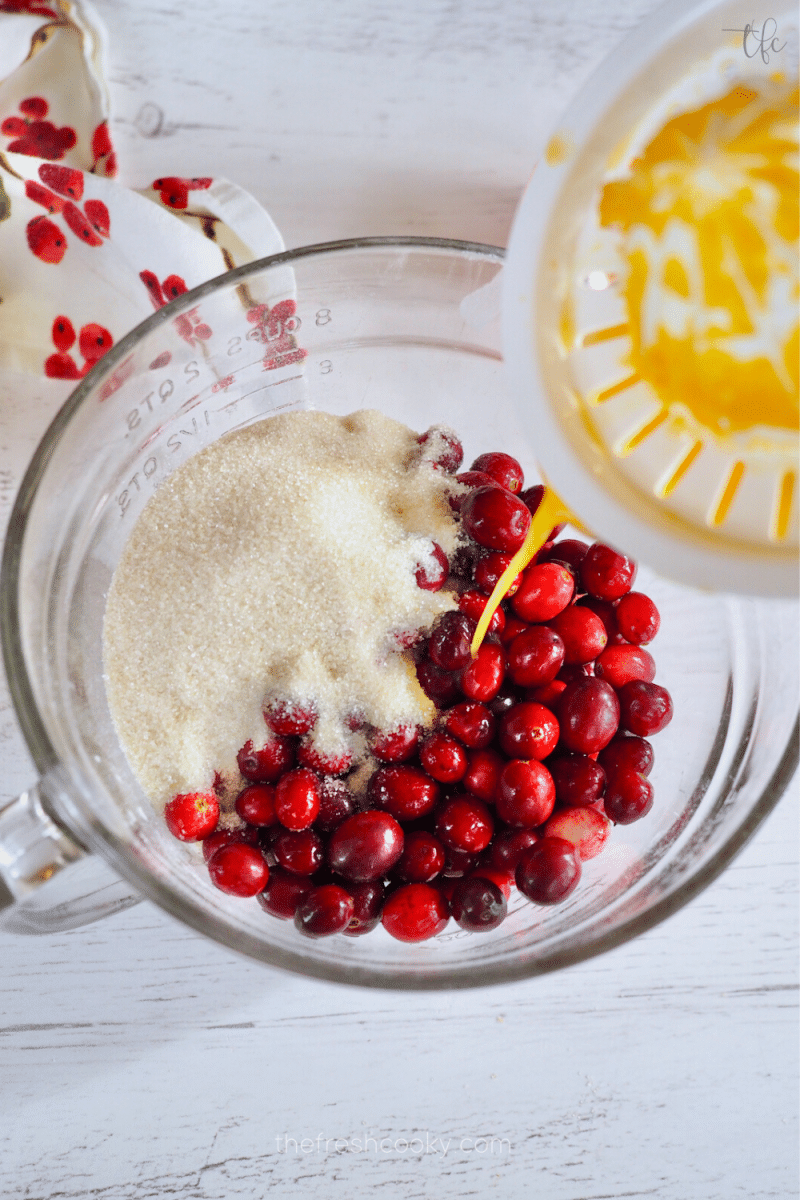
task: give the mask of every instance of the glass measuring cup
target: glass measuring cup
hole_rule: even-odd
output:
[[[338,413],[373,406],[421,431],[437,421],[459,429],[468,461],[486,449],[514,450],[533,483],[538,446],[526,404],[511,393],[503,367],[496,297],[503,251],[465,243],[401,238],[354,241],[287,252],[215,279],[160,310],[114,347],[75,391],[37,449],[12,513],[4,558],[0,610],[6,667],[20,724],[42,779],[32,790],[0,809],[0,874],[6,926],[35,932],[78,924],[145,896],[220,943],[265,962],[310,975],[373,986],[419,988],[474,986],[542,973],[594,954],[640,932],[679,907],[722,869],[777,801],[794,769],[798,687],[791,649],[797,639],[795,606],[709,597],[643,572],[640,582],[662,609],[663,626],[655,647],[659,676],[675,698],[676,717],[656,748],[656,804],[649,819],[616,831],[608,851],[587,865],[582,886],[565,905],[547,912],[518,898],[505,924],[486,936],[453,929],[430,942],[408,947],[378,930],[363,938],[304,939],[289,924],[265,915],[255,901],[238,901],[213,888],[197,850],[173,840],[143,794],[118,743],[108,708],[101,659],[102,620],[110,578],[135,521],[151,493],[181,462],[232,428],[304,404]]]

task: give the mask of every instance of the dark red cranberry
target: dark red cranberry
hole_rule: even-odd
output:
[[[178,839],[184,841],[201,841],[209,836],[216,828],[219,817],[219,802],[213,792],[204,793],[195,792],[177,794],[166,804],[164,812],[165,821],[170,832]]]
[[[563,839],[552,837],[545,837],[522,855],[515,871],[515,879],[518,888],[527,898],[538,904],[551,905],[565,900],[576,888],[581,876],[581,861],[573,845]]]
[[[526,699],[538,703],[555,711],[559,700],[567,686],[566,682],[557,678],[548,684],[536,689],[532,689],[526,693]]]
[[[551,682],[556,676],[564,663],[565,647],[561,637],[552,629],[542,625],[534,625],[521,633],[507,646],[507,668],[508,674],[514,684],[524,687],[539,687]]]
[[[580,681],[594,674],[593,664],[566,664],[559,672],[557,678],[565,683],[570,683]]]
[[[645,816],[652,809],[654,792],[652,785],[645,775],[629,768],[620,768],[614,774],[609,783],[603,806],[608,817],[617,824],[630,824]]]
[[[598,761],[605,771],[608,778],[621,768],[631,769],[646,776],[650,774],[654,760],[653,748],[648,740],[634,735],[618,735],[600,752]]]
[[[548,762],[548,767],[553,778],[557,804],[562,807],[586,806],[594,803],[602,797],[606,783],[606,775],[602,766],[587,755],[578,753],[568,753],[560,757],[553,757]]]
[[[373,881],[387,874],[402,855],[404,840],[402,829],[391,814],[374,810],[354,814],[343,822],[331,835],[328,846],[328,861],[332,869],[344,878],[358,882]]]
[[[531,623],[550,621],[568,605],[574,593],[574,582],[571,572],[565,567],[555,563],[535,563],[525,569],[521,585],[511,600],[512,609],[522,619]]]
[[[252,741],[248,741],[237,754],[237,762],[242,776],[250,782],[275,783],[283,773],[291,768],[293,761],[293,744],[289,739],[275,735],[261,749],[255,750]]]
[[[332,775],[341,775],[349,770],[353,762],[353,754],[346,746],[339,750],[325,751],[319,749],[307,736],[301,740],[297,747],[297,761],[304,767],[323,774]]]
[[[415,575],[417,586],[424,590],[434,592],[438,591],[442,588],[448,577],[450,569],[448,558],[438,543],[432,542],[430,554],[416,566]]]
[[[467,753],[457,740],[438,730],[431,735],[420,745],[419,756],[420,762],[426,773],[439,783],[450,784],[458,782],[467,770]]]
[[[319,812],[315,823],[317,828],[325,832],[329,832],[335,829],[349,816],[355,811],[355,802],[352,792],[346,783],[341,779],[329,776],[323,776],[319,782],[319,799],[320,803]]]
[[[450,672],[459,670],[467,665],[471,660],[471,645],[476,626],[476,622],[459,610],[444,613],[437,621],[428,641],[428,654],[431,661],[440,668]]]
[[[648,644],[656,635],[660,627],[660,614],[654,602],[645,594],[637,592],[629,592],[619,600],[616,609],[617,624],[620,632],[628,641],[637,645]]]
[[[260,845],[260,833],[256,828],[245,826],[235,829],[217,829],[202,841],[202,850],[204,859],[207,863],[213,855],[221,846],[240,841],[256,847]]]
[[[522,853],[540,840],[540,835],[531,828],[508,829],[496,834],[486,853],[488,857],[488,865],[502,871],[514,872]]]
[[[544,495],[545,488],[541,483],[522,490],[519,494],[520,499],[525,503],[532,515],[534,516],[540,505]]]
[[[470,471],[460,472],[456,477],[456,482],[471,489],[488,486],[501,486],[486,472]],[[453,511],[459,512],[467,495],[455,496],[451,495],[448,500]]]
[[[482,592],[475,590],[467,590],[458,597],[459,610],[476,624],[482,616],[487,603],[487,598]],[[488,626],[488,632],[502,634],[506,619],[504,610],[499,606],[493,613]]]
[[[266,885],[269,877],[269,868],[260,850],[241,841],[237,841],[222,846],[213,853],[208,862],[208,870],[212,881],[217,888],[229,894],[241,897],[251,897],[261,892]]]
[[[608,647],[598,658],[595,664],[595,674],[606,681],[618,691],[627,683],[636,680],[652,682],[656,671],[656,664],[649,652],[635,645],[618,645]]]
[[[514,555],[491,551],[477,559],[474,565],[473,572],[474,581],[479,590],[489,597],[512,560]],[[521,581],[521,574],[517,574],[505,592],[505,596],[511,596],[517,591]]]
[[[513,554],[521,547],[529,528],[531,520],[530,511],[520,499],[504,489],[496,486],[485,486],[471,491],[461,505],[461,518],[467,533],[480,545],[488,549]]]
[[[438,708],[446,708],[462,697],[457,676],[450,672],[444,670],[427,659],[416,666],[417,679],[423,691]]]
[[[590,547],[581,564],[581,582],[584,589],[591,595],[601,600],[614,601],[629,592],[636,575],[637,567],[633,560],[602,543],[597,542]]]
[[[251,784],[240,793],[235,802],[235,810],[242,819],[251,825],[258,826],[271,826],[278,820],[275,808],[275,789],[273,785],[267,784]]]
[[[608,601],[600,600],[594,597],[586,595],[581,597],[576,603],[577,607],[587,609],[599,617],[603,624],[606,632],[608,645],[618,644],[624,640],[619,632],[616,619],[616,606]]]
[[[450,849],[463,851],[470,854],[477,854],[484,850],[491,840],[494,828],[494,822],[488,809],[484,803],[473,795],[457,795],[444,802],[437,814],[435,826],[436,835],[443,844]]]
[[[458,681],[461,692],[471,700],[485,703],[493,699],[499,691],[504,679],[506,667],[505,653],[500,645],[484,641],[480,646],[474,658],[458,675]]]
[[[502,750],[511,758],[543,760],[554,750],[559,738],[559,722],[551,711],[542,705],[535,702],[526,701],[517,705],[502,716],[499,723],[498,739]]]
[[[603,848],[610,833],[611,823],[605,814],[590,806],[560,809],[549,818],[544,830],[545,837],[556,837],[567,841],[574,845],[581,860],[586,861],[596,856]]]
[[[507,711],[521,702],[525,697],[525,692],[514,685],[507,678],[498,692],[487,705],[493,716],[497,719],[501,718]]]
[[[467,878],[478,878],[487,879],[498,887],[507,901],[510,897],[511,890],[514,885],[514,878],[513,871],[506,871],[479,863]]]
[[[277,784],[275,798],[275,809],[278,820],[285,828],[295,831],[306,829],[313,823],[319,812],[320,802],[319,782],[315,772],[306,767],[299,767],[283,775]]]
[[[477,865],[478,855],[461,850],[445,847],[445,862],[440,878],[453,879],[461,878],[471,873]],[[441,881],[437,879],[437,884]]]
[[[454,889],[450,904],[452,916],[463,929],[476,932],[487,931],[495,928],[501,924],[507,914],[507,902],[502,890],[487,878],[478,876],[470,876],[459,881]]]
[[[613,688],[604,680],[589,677],[569,684],[563,693],[558,705],[558,715],[562,744],[565,749],[585,754],[592,754],[604,748],[618,730],[620,719],[620,704]]]
[[[496,792],[496,810],[499,817],[513,828],[533,828],[544,823],[552,813],[555,801],[555,788],[549,770],[540,761],[513,759],[506,763],[501,773]]]
[[[324,859],[324,853],[322,840],[317,833],[310,829],[295,832],[284,828],[272,842],[272,851],[279,866],[293,873],[303,875],[312,875],[322,867]]]
[[[588,543],[575,539],[564,539],[553,544],[544,556],[541,552],[537,561],[555,561],[567,564],[574,572],[579,573],[580,566],[589,548]]]
[[[433,809],[439,797],[440,791],[438,784],[417,767],[405,764],[381,766],[371,777],[368,787],[369,800],[374,807],[389,813],[398,820],[407,821],[422,817]]]
[[[344,931],[351,921],[354,911],[354,900],[342,886],[334,884],[324,884],[310,889],[299,903],[294,916],[295,927],[306,936],[314,938],[328,936]]]
[[[441,891],[428,883],[410,883],[400,887],[385,899],[381,920],[384,927],[389,934],[398,940],[411,943],[429,939],[444,930],[449,919],[449,905]]]
[[[490,747],[472,751],[468,756],[468,763],[467,770],[461,781],[461,785],[466,791],[487,803],[493,802],[495,792],[504,761],[501,755],[494,749]]]
[[[608,637],[602,621],[597,615],[587,608],[576,605],[570,605],[548,623],[550,628],[557,632],[565,645],[564,663],[568,664],[584,664],[594,661],[606,648]]]
[[[420,733],[418,726],[404,725],[390,731],[378,731],[370,738],[370,749],[374,757],[381,761],[391,763],[402,762],[413,756],[419,741]]]
[[[473,462],[470,469],[485,472],[503,487],[513,493],[519,493],[522,489],[524,479],[522,469],[518,461],[508,454],[501,452],[490,452],[481,455]]]
[[[444,723],[446,731],[469,749],[483,749],[492,743],[496,729],[496,719],[490,710],[483,704],[473,701],[465,701],[453,707],[445,714]]]
[[[444,846],[434,835],[422,830],[414,830],[406,834],[403,851],[395,869],[396,875],[405,882],[432,882],[442,871],[445,865],[446,854]]]
[[[434,425],[416,439],[422,449],[423,457],[446,472],[451,474],[457,471],[463,461],[463,448],[457,434],[451,429],[445,426]]]
[[[265,887],[257,896],[257,900],[263,909],[272,915],[284,920],[293,918],[298,904],[313,886],[309,877],[294,875],[276,866],[270,869],[269,878]]]
[[[624,685],[619,694],[620,716],[620,724],[621,728],[641,737],[649,737],[663,730],[671,721],[673,714],[672,701],[668,690],[654,683],[643,681],[632,681]]]
[[[527,622],[523,621],[518,617],[512,614],[507,613],[505,625],[500,634],[501,642],[506,646],[510,644],[519,633],[523,632],[531,627]]]
[[[373,930],[380,922],[385,893],[383,885],[379,883],[363,882],[359,883],[349,882],[347,889],[353,900],[353,914],[347,926],[343,931],[347,936],[360,936]]]
[[[306,734],[312,729],[316,721],[317,715],[315,707],[309,704],[300,704],[284,699],[278,699],[270,702],[264,713],[266,723],[274,733],[284,736],[297,736]]]

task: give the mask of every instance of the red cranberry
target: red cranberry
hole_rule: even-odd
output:
[[[504,628],[500,633],[500,638],[503,645],[509,645],[517,635],[531,628],[529,624],[514,615],[507,615]]]
[[[387,874],[400,858],[404,842],[403,831],[395,819],[388,813],[372,810],[354,814],[343,822],[332,834],[328,846],[328,861],[332,869],[344,878],[358,882],[373,881]]]
[[[628,641],[637,645],[648,644],[656,635],[660,627],[660,614],[654,602],[645,594],[637,592],[629,592],[620,599],[616,608],[616,615],[619,631]]]
[[[421,770],[411,765],[401,764],[381,767],[371,777],[368,787],[368,796],[373,807],[386,811],[399,821],[412,820],[423,816],[432,810],[438,799],[440,792],[438,785]]]
[[[389,763],[402,762],[412,757],[419,742],[420,732],[418,726],[404,725],[387,732],[383,731],[376,732],[370,740],[370,748],[373,756],[381,761]]]
[[[459,473],[456,477],[456,482],[471,489],[488,486],[500,487],[496,481],[486,473],[471,470]],[[466,498],[466,494],[458,496],[449,496],[449,502],[451,507],[455,512],[459,512]]]
[[[605,650],[608,638],[603,622],[597,615],[587,608],[576,605],[570,605],[554,618],[548,625],[561,637],[565,647],[564,662],[568,664],[585,664],[593,661]]]
[[[624,685],[619,694],[620,716],[620,726],[629,732],[645,738],[663,730],[671,721],[673,714],[672,700],[668,691],[655,683],[643,681],[632,681]]]
[[[479,799],[471,795],[457,795],[444,802],[437,815],[435,829],[436,835],[445,846],[452,850],[460,850],[470,854],[477,854],[486,848],[491,840],[494,828],[494,822],[486,805]]]
[[[251,784],[240,793],[235,802],[235,810],[242,819],[253,826],[271,826],[278,820],[275,809],[275,787],[268,784]]]
[[[478,589],[489,597],[512,560],[513,556],[495,551],[490,551],[477,560],[473,569],[473,578]],[[511,596],[517,591],[521,582],[521,574],[517,574],[506,591],[505,596]]]
[[[452,916],[463,929],[476,932],[487,931],[495,928],[501,924],[507,914],[507,902],[502,890],[494,883],[485,877],[473,876],[460,880],[454,889],[450,905]]]
[[[439,889],[427,883],[410,883],[400,887],[386,898],[381,918],[383,926],[389,934],[398,940],[411,943],[429,939],[444,930],[449,919],[449,907],[447,901]]]
[[[384,901],[385,892],[382,884],[366,882],[356,883],[348,883],[347,889],[353,900],[353,914],[347,926],[343,931],[347,936],[360,936],[371,931],[379,924]]]
[[[467,756],[463,747],[453,738],[442,732],[434,732],[422,744],[419,751],[420,763],[429,776],[440,783],[449,784],[457,782],[463,777],[467,768]]]
[[[305,829],[297,832],[286,829],[280,831],[274,840],[271,847],[278,865],[291,872],[302,875],[312,875],[322,867],[324,859],[323,844],[320,836],[311,829]]]
[[[438,543],[432,542],[430,554],[416,566],[415,575],[417,586],[424,590],[434,592],[438,591],[442,588],[448,577],[450,569],[448,558]]]
[[[480,455],[472,464],[471,469],[487,473],[504,488],[513,493],[521,492],[524,480],[522,469],[516,459],[503,452],[490,452]]]
[[[205,793],[194,792],[178,794],[166,804],[164,812],[165,821],[170,832],[178,839],[184,841],[200,841],[209,836],[217,826],[219,815],[219,803],[213,792]]]
[[[218,848],[208,861],[208,870],[212,881],[217,888],[229,894],[241,897],[251,897],[261,892],[266,885],[269,877],[269,869],[263,856],[258,849],[243,842],[233,842]]]
[[[595,664],[595,675],[604,679],[616,689],[621,689],[626,683],[636,680],[651,682],[655,676],[656,665],[651,655],[646,650],[634,645],[617,645],[608,647],[599,657]]]
[[[487,879],[498,887],[507,901],[510,897],[511,890],[514,885],[513,871],[506,871],[486,865],[478,865],[467,878],[476,878]],[[450,897],[452,901],[452,892]]]
[[[496,696],[486,705],[497,720],[507,712],[521,702],[525,697],[525,690],[515,687],[507,677]]]
[[[555,799],[555,788],[549,771],[541,762],[512,759],[506,763],[501,773],[496,792],[496,810],[499,817],[513,828],[534,828],[547,820],[553,810]]]
[[[567,564],[575,572],[579,572],[580,566],[589,548],[589,544],[577,539],[564,539],[557,542],[544,554],[540,553],[538,561],[554,561]]]
[[[445,426],[436,425],[431,427],[417,438],[417,442],[422,448],[422,456],[447,473],[455,473],[463,461],[463,448],[457,434],[451,429]]]
[[[559,738],[559,722],[550,710],[535,702],[526,701],[516,705],[501,717],[499,725],[499,741],[502,750],[511,758],[534,759],[542,761],[554,750]]]
[[[633,735],[618,735],[600,752],[598,760],[609,778],[621,768],[628,768],[646,776],[650,774],[654,760],[653,750],[650,742],[643,738]]]
[[[523,490],[519,494],[520,498],[525,503],[532,515],[534,516],[540,505],[544,495],[545,487],[541,484],[537,484]]]
[[[482,616],[487,603],[487,597],[481,592],[474,590],[467,590],[458,597],[459,610],[474,622],[474,628]],[[505,613],[502,608],[498,606],[493,613],[488,626],[488,632],[502,634],[506,620]]]
[[[517,887],[529,899],[538,904],[550,905],[558,903],[567,898],[577,886],[581,875],[581,862],[573,844],[560,838],[545,837],[522,855],[516,869],[515,876]]]
[[[487,851],[488,859],[488,866],[501,871],[514,872],[521,856],[524,852],[540,840],[540,835],[531,828],[508,829],[496,835]]]
[[[468,792],[487,803],[492,803],[504,761],[503,757],[495,750],[491,748],[473,750],[468,756],[468,763],[467,770],[461,781],[462,787]]]
[[[479,702],[465,701],[455,706],[445,714],[444,724],[446,731],[470,749],[483,749],[492,743],[496,729],[496,719],[489,709]]]
[[[477,865],[478,855],[459,850],[445,847],[445,862],[442,872],[441,879],[455,879],[463,877],[471,873]]]
[[[353,762],[353,753],[347,748],[334,751],[323,751],[317,748],[309,738],[304,738],[299,743],[297,749],[297,761],[304,767],[322,774],[335,775],[341,775],[349,770]]]
[[[240,841],[255,846],[259,846],[259,831],[251,827],[242,827],[235,829],[217,829],[202,841],[202,850],[204,859],[207,863],[213,854],[222,846]]]
[[[565,567],[555,563],[535,563],[524,570],[521,586],[511,600],[513,611],[525,621],[533,623],[550,621],[568,605],[574,593],[574,582],[571,572]]]
[[[582,861],[586,861],[599,854],[608,838],[611,826],[607,816],[592,807],[579,807],[560,810],[550,817],[545,827],[545,838],[552,837],[565,840],[575,846],[577,852]]]
[[[466,667],[459,673],[458,680],[461,692],[471,700],[485,703],[496,697],[505,676],[506,662],[503,648],[493,643],[483,642],[479,648],[476,655]]]
[[[591,595],[601,600],[614,601],[629,592],[636,575],[637,568],[634,561],[602,543],[594,543],[589,549],[581,564],[581,581],[584,589]]]
[[[254,747],[252,741],[248,741],[237,754],[237,762],[242,776],[251,782],[275,783],[293,764],[293,745],[287,738],[276,735],[257,751]]]
[[[355,803],[353,795],[347,784],[339,778],[324,776],[319,782],[319,796],[320,804],[319,811],[316,821],[316,827],[325,832],[329,832],[335,829],[349,816],[355,811]]]
[[[547,763],[555,785],[556,802],[563,807],[579,807],[593,804],[602,797],[606,783],[606,775],[602,766],[587,755],[578,753],[569,753],[561,757],[552,759]]]
[[[589,677],[569,684],[559,700],[558,711],[562,744],[566,749],[586,754],[592,754],[604,748],[617,731],[620,719],[620,704],[613,688],[604,680]]]
[[[611,602],[602,600],[587,595],[581,597],[576,603],[578,608],[587,609],[599,617],[603,624],[606,632],[608,645],[618,644],[624,640],[619,632],[616,619],[616,608]]]
[[[553,710],[555,710],[562,694],[567,685],[566,682],[557,678],[550,683],[542,687],[530,690],[526,695],[526,699],[540,704]]]
[[[344,931],[351,921],[354,911],[354,900],[345,889],[335,884],[325,884],[310,889],[302,899],[295,912],[294,919],[295,927],[306,936],[314,938],[328,936]]]
[[[309,876],[294,875],[277,866],[270,869],[269,879],[264,889],[258,894],[257,899],[262,908],[272,915],[284,920],[293,918],[298,905],[313,886]]]
[[[416,666],[417,679],[426,696],[439,708],[445,708],[460,698],[461,694],[457,677],[453,674],[444,670],[429,660],[426,660]]]
[[[507,648],[507,670],[512,682],[519,686],[530,687],[539,687],[551,682],[556,676],[563,665],[565,652],[564,642],[557,632],[545,626],[536,625],[527,629],[516,637]]]
[[[431,661],[444,670],[451,672],[465,667],[471,660],[471,644],[477,623],[462,612],[452,611],[443,614],[437,621],[428,641],[428,654]]]
[[[461,506],[462,521],[467,532],[478,544],[488,549],[513,554],[520,548],[526,537],[531,521],[530,511],[520,499],[497,485],[476,488],[465,498]]]
[[[593,664],[566,664],[558,673],[557,679],[566,683],[570,683],[582,680],[594,674]]]
[[[444,868],[446,855],[444,846],[434,835],[422,830],[415,830],[406,834],[403,851],[395,869],[397,876],[407,882],[432,882]]]
[[[286,828],[296,832],[305,829],[313,823],[319,813],[320,803],[319,781],[315,773],[307,767],[299,767],[283,775],[277,784],[275,798],[275,810],[279,821]]]
[[[608,817],[617,824],[629,824],[645,816],[652,809],[654,792],[652,785],[645,775],[629,768],[620,768],[614,774],[609,784],[604,801],[604,808]]]
[[[270,702],[265,711],[264,715],[266,723],[274,733],[284,736],[296,736],[308,733],[313,727],[316,721],[317,715],[314,705],[304,705],[287,700],[279,699]]]

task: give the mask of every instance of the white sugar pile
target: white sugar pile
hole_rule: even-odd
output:
[[[380,729],[431,721],[431,706],[419,687],[410,661],[396,650],[395,634],[429,628],[438,614],[456,606],[451,593],[420,590],[414,577],[417,565],[430,559],[433,539],[450,556],[458,544],[459,529],[447,501],[454,484],[421,456],[416,433],[376,412],[363,411],[341,419],[318,411],[279,415],[221,438],[176,471],[156,492],[139,518],[113,579],[104,620],[104,656],[109,704],[124,750],[146,793],[160,807],[176,792],[209,788],[217,771],[232,787],[239,778],[235,754],[250,739],[257,748],[265,743],[264,700],[280,698],[316,706],[315,746],[333,751],[354,743],[350,725],[354,716]]]

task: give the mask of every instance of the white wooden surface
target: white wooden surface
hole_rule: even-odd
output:
[[[145,904],[84,930],[38,939],[0,936],[0,1196],[21,1200],[277,1197],[335,1200],[375,1193],[389,1197],[535,1196],[547,1200],[787,1200],[798,1195],[797,784],[733,866],[687,909],[634,943],[567,972],[530,983],[455,995],[400,996],[328,986],[272,972],[220,950]],[[126,182],[139,184],[162,174],[225,174],[245,185],[271,210],[290,245],[360,234],[411,232],[505,242],[515,202],[560,107],[622,33],[653,7],[651,0],[593,0],[565,5],[537,0],[360,0],[239,1],[97,0],[108,31],[115,134]],[[5,700],[0,715],[0,761],[8,794],[31,781],[31,769]],[[30,424],[10,401],[3,409],[0,442],[24,460],[30,449]]]

